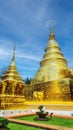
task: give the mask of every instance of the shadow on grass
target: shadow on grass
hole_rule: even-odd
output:
[[[47,117],[44,118],[36,117],[35,116],[34,121],[48,121],[51,120]]]

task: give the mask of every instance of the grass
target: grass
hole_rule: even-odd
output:
[[[22,125],[14,123],[10,123],[9,121],[9,125],[8,123],[7,128],[9,128],[9,130],[43,130],[43,129],[30,126]],[[0,117],[0,122],[5,120],[6,122],[6,119],[2,117]]]
[[[58,126],[68,127],[71,128],[69,127],[73,128],[73,119],[66,119],[68,118],[64,119],[66,118],[53,117],[52,120],[46,121],[36,121],[33,119],[37,116],[25,116],[27,117],[22,117],[16,118],[20,120],[25,120],[37,122],[45,124],[50,124]]]
[[[7,127],[10,129],[8,130],[42,130],[44,129],[34,127],[23,125],[13,123],[9,123]]]

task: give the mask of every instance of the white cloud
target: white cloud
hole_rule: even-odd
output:
[[[9,53],[4,51],[5,50],[0,49],[0,55],[7,56],[9,55]]]
[[[5,59],[6,57],[12,56],[13,53],[13,46],[14,46],[14,43],[12,41],[6,40],[5,39],[0,39],[0,42],[1,44],[0,44],[0,57],[3,57],[4,56]],[[22,53],[22,50],[18,47],[20,49],[16,50],[16,56],[17,58],[25,58],[25,59],[31,59],[31,60],[39,61],[40,60],[40,57],[37,56],[35,56],[35,54],[32,55],[30,55],[30,53],[28,55],[27,52],[26,53],[25,52],[24,53]],[[27,45],[27,44],[24,45],[24,50],[25,50],[25,46],[27,47],[28,46],[30,47],[30,44]],[[36,50],[37,50],[37,49]],[[30,52],[30,51],[29,52]]]
[[[17,55],[17,57],[22,58],[29,59],[33,60],[40,61],[40,58],[34,55],[21,54]]]
[[[18,66],[16,67],[22,70],[28,70],[33,71],[31,70],[36,70],[37,68],[28,67]]]
[[[4,2],[1,2],[0,0],[0,35],[4,37],[1,38],[0,36],[0,58],[4,58],[6,62],[6,58],[8,61],[8,57],[11,56],[12,58],[13,51],[14,41],[16,41],[16,60],[18,60],[19,61],[18,64],[19,65],[20,60],[23,61],[23,65],[22,67],[24,68],[24,60],[25,62],[27,61],[31,63],[32,65],[32,67],[27,65],[27,67],[25,67],[25,69],[30,70],[33,68],[34,64],[33,62],[38,62],[38,65],[41,58],[43,56],[43,52],[46,45],[45,41],[48,39],[49,23],[50,20],[53,19],[55,26],[56,29],[54,30],[57,32],[57,36],[64,38],[64,41],[66,41],[66,38],[72,38],[70,39],[73,44],[73,37],[72,39],[73,31],[73,10],[69,11],[66,8],[66,11],[63,5],[60,5],[61,0],[57,1],[53,0],[31,0],[8,0]],[[73,58],[71,57],[72,53],[72,48],[73,48],[72,44],[70,45],[64,42],[63,43],[65,44],[61,44],[63,49],[62,49],[65,54],[69,60],[71,66],[72,66],[72,62],[71,62]],[[70,2],[69,2],[70,4],[72,3]],[[66,3],[65,0],[64,2]],[[70,43],[69,40],[68,42]],[[69,54],[69,58],[68,56]]]

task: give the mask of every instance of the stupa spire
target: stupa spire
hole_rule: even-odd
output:
[[[15,61],[15,54],[16,48],[14,44],[14,46],[13,55],[12,60]]]
[[[15,61],[15,54],[16,48],[14,44],[13,54],[11,64],[11,66],[16,66]]]
[[[54,21],[50,21],[50,31],[49,40],[51,40],[55,39],[54,29],[53,22]]]

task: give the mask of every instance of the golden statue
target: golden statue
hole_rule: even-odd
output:
[[[43,92],[39,91],[38,93],[37,91],[33,93],[33,99],[36,101],[43,101]]]

